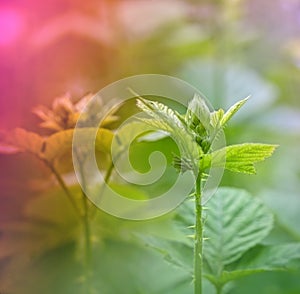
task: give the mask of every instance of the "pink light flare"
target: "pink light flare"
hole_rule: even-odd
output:
[[[7,46],[11,45],[17,41],[21,34],[23,30],[24,26],[24,21],[22,15],[17,11],[10,8],[0,8],[0,46]]]

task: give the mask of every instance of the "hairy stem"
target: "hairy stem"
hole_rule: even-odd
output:
[[[194,255],[194,293],[197,294],[202,294],[202,265],[203,237],[203,229],[202,216],[201,193],[201,174],[199,171],[199,173],[196,180],[195,199],[195,210],[196,214],[195,229]]]

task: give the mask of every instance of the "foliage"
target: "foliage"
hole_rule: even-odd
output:
[[[271,212],[266,208],[262,202],[245,191],[240,189],[230,188],[220,188],[208,203],[205,209],[205,224],[204,235],[205,237],[203,255],[204,259],[204,276],[217,287],[223,288],[224,285],[234,280],[240,279],[245,276],[267,271],[286,271],[295,267],[294,261],[300,258],[300,243],[294,243],[263,245],[264,241],[273,228],[273,217]],[[193,207],[194,204],[192,200],[187,200],[181,207],[177,209],[176,214],[173,218],[173,225],[178,234],[176,239],[151,236],[139,235],[139,238],[146,244],[164,256],[165,261],[175,266],[185,270],[190,276],[190,282],[193,277],[193,256],[192,252],[193,244],[191,237],[193,233],[193,225],[195,214]]]
[[[256,163],[262,161],[271,156],[275,148],[275,145],[259,144],[250,143],[246,143],[226,147],[219,150],[213,152],[209,155],[207,155],[204,159],[206,165],[214,167],[220,167],[224,166],[224,162],[223,157],[226,153],[226,159],[225,168],[230,171],[243,173],[250,174],[255,174],[256,172],[254,165]]]
[[[272,227],[272,218],[265,209],[256,203],[248,200],[248,196],[240,192],[237,197],[233,191],[221,192],[211,202],[207,215],[208,219],[207,223],[203,224],[202,207],[202,180],[204,172],[210,167],[219,167],[228,169],[232,171],[252,174],[255,173],[254,163],[264,160],[272,154],[276,146],[263,144],[245,144],[228,146],[212,152],[212,145],[219,133],[236,112],[245,104],[247,98],[236,103],[226,112],[222,109],[211,112],[200,95],[195,95],[188,107],[184,117],[161,103],[147,100],[140,97],[137,100],[137,106],[152,118],[143,121],[168,133],[175,138],[181,148],[185,146],[199,146],[198,156],[185,151],[174,159],[174,165],[179,171],[184,172],[189,169],[193,171],[195,178],[195,210],[194,221],[190,224],[194,229],[194,256],[193,260],[194,268],[189,270],[192,274],[194,282],[194,293],[202,293],[203,288],[202,277],[208,278],[214,285],[217,292],[221,292],[227,280],[223,279],[224,267],[240,258],[245,252],[258,243],[267,235]],[[186,262],[187,254],[182,255],[186,248],[176,241],[165,243],[166,248],[160,249],[160,245],[153,243],[155,248],[164,254],[166,260],[183,268],[192,262]],[[204,262],[210,270],[203,275],[203,267]],[[203,237],[203,230],[207,236]],[[233,275],[236,279],[239,275]],[[237,217],[238,223],[234,221]]]
[[[203,175],[209,168],[225,168],[232,171],[251,174],[255,172],[254,164],[271,156],[276,146],[272,145],[248,143],[230,146],[217,150],[212,150],[212,145],[233,115],[244,105],[247,99],[242,100],[231,107],[226,112],[222,109],[210,111],[203,99],[196,94],[189,104],[185,115],[180,114],[162,103],[148,100],[141,97],[138,98],[137,106],[152,118],[140,118],[140,122],[131,122],[121,127],[114,139],[113,131],[99,127],[95,143],[95,150],[109,154],[112,144],[118,144],[115,149],[119,155],[131,148],[133,142],[137,144],[149,144],[157,140],[164,140],[167,133],[174,139],[180,153],[174,155],[173,164],[179,172],[193,171],[196,180],[194,203],[185,203],[178,211],[174,219],[175,226],[170,227],[174,234],[164,235],[146,235],[135,229],[135,235],[164,255],[165,260],[177,267],[181,271],[183,284],[191,280],[200,282],[197,289],[201,289],[208,284],[202,284],[202,276],[209,280],[220,292],[228,282],[244,276],[263,271],[282,270],[285,264],[298,258],[298,244],[290,244],[266,246],[261,244],[272,228],[273,222],[271,213],[257,200],[244,191],[231,188],[220,189],[202,213],[201,194]],[[75,241],[84,254],[80,254],[84,271],[83,291],[93,292],[94,277],[90,273],[94,267],[91,263],[91,255],[101,240],[97,234],[113,237],[121,232],[112,230],[111,224],[113,221],[109,218],[109,229],[104,229],[107,222],[106,217],[101,217],[102,224],[98,228],[91,224],[99,218],[99,213],[94,214],[92,205],[86,201],[84,193],[77,187],[69,187],[60,173],[60,165],[64,158],[70,156],[74,131],[70,124],[65,125],[59,124],[75,111],[69,99],[58,98],[51,110],[35,111],[44,121],[42,126],[51,129],[52,134],[44,136],[21,129],[16,129],[10,133],[3,134],[1,141],[1,152],[6,154],[23,153],[30,153],[43,162],[49,167],[73,206],[71,221],[65,222],[65,217],[60,220],[60,213],[55,208],[53,194],[49,197],[39,198],[30,204],[26,211],[26,222],[11,224],[5,228],[9,236],[17,236],[15,232],[23,231],[24,233],[40,236],[36,243],[38,247],[28,247],[35,254],[43,248],[37,256],[42,256],[44,250],[52,250]],[[125,196],[137,199],[146,199],[147,195],[132,187],[116,183],[110,183],[111,187]],[[81,128],[82,135],[88,135],[92,128]],[[3,250],[2,258],[9,256],[14,252]],[[269,258],[271,252],[277,256],[273,263]],[[257,256],[253,262],[249,262],[248,255]],[[54,227],[59,227],[58,234],[51,233]],[[85,238],[82,239],[79,227],[83,228]],[[106,180],[110,180],[111,171],[109,168]],[[163,131],[163,134],[153,133],[153,130]],[[67,229],[69,234],[59,235]],[[8,237],[7,244],[15,238]],[[48,230],[44,230],[44,223],[47,223]],[[190,204],[195,204],[196,210],[192,208]],[[20,248],[26,246],[20,241]],[[125,231],[133,231],[125,226]],[[289,249],[290,254],[286,254],[285,249]],[[198,266],[193,268],[193,260]],[[145,124],[151,127],[145,128]]]
[[[225,147],[225,150],[219,150],[212,152],[211,145],[216,138],[219,131],[223,129],[229,120],[246,102],[247,98],[235,103],[226,113],[222,108],[217,111],[210,112],[203,99],[200,96],[196,95],[189,104],[186,114],[184,118],[179,114],[161,103],[146,100],[142,98],[138,98],[137,106],[155,119],[143,119],[145,123],[169,133],[175,138],[181,148],[185,146],[186,152],[183,152],[181,161],[191,162],[193,167],[192,170],[197,174],[198,170],[194,168],[199,166],[199,161],[203,161],[200,164],[204,170],[210,167],[220,167],[226,161],[225,167],[230,170],[238,172],[250,173],[255,173],[254,163],[264,160],[272,154],[276,146],[264,144],[244,144]],[[187,169],[187,164],[181,164]],[[193,150],[197,150],[197,145],[199,152]]]

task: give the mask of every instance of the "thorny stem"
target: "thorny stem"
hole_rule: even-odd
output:
[[[195,210],[196,216],[195,227],[195,231],[194,254],[194,294],[202,294],[202,262],[203,240],[203,229],[202,216],[201,193],[201,178],[202,176],[200,171],[199,173],[196,180],[195,199]]]

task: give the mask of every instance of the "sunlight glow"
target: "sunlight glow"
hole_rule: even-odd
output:
[[[6,9],[2,8],[0,10],[0,31],[1,29],[0,38],[0,46],[5,46],[13,44],[19,37],[23,29],[23,25],[24,25],[22,17],[20,13],[14,10],[5,8]]]

